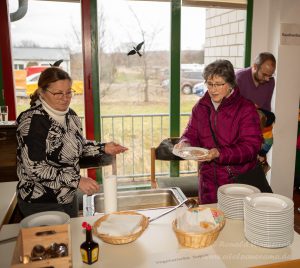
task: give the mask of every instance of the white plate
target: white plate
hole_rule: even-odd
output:
[[[253,237],[250,235],[245,233],[245,238],[251,243],[262,247],[271,248],[278,248],[285,247],[293,243],[293,237],[284,241],[270,241],[260,240],[255,237]]]
[[[266,212],[266,210],[263,214],[262,211],[255,210],[250,208],[245,205],[244,208],[245,213],[246,213],[250,216],[263,219],[275,219],[284,221],[288,219],[288,218],[292,218],[294,215],[294,211],[292,210],[285,211],[281,212],[280,211],[276,213],[274,212]]]
[[[246,222],[244,222],[244,228],[245,232],[248,231],[252,232],[252,233],[264,236],[275,237],[286,236],[292,234],[294,231],[294,225],[292,224],[289,226],[279,229],[271,229],[269,230],[263,227],[258,227],[251,225]]]
[[[268,193],[257,193],[259,194],[254,194],[250,196],[245,197],[244,201],[246,205],[251,207],[259,211],[278,213],[279,212],[287,211],[292,208],[294,204],[292,200],[284,196],[276,194]]]
[[[263,242],[280,242],[289,241],[293,239],[294,237],[294,231],[288,233],[284,235],[269,236],[268,234],[264,235],[263,235],[256,233],[255,233],[248,229],[245,229],[244,232],[244,234],[251,238],[259,240]]]
[[[208,154],[208,150],[204,148],[196,147],[182,147],[184,148],[176,149],[178,148],[173,148],[173,154],[187,160],[198,160],[207,155]]]
[[[63,212],[57,211],[46,211],[44,212],[36,213],[29,216],[23,219],[20,223],[20,227],[23,228],[33,227],[44,226],[57,225],[69,223],[70,219],[69,215]]]
[[[218,190],[220,193],[220,194],[228,196],[234,198],[243,198],[246,196],[256,193],[260,193],[260,190],[257,188],[249,185],[243,184],[226,184],[219,187]]]

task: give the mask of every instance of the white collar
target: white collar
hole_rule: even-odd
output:
[[[69,108],[69,107],[64,111],[59,111],[53,108],[48,104],[47,103],[44,99],[43,101],[43,98],[40,97],[40,102],[41,100],[42,104],[46,110],[51,112],[51,113],[56,115],[59,116],[64,116],[67,112],[68,114]]]

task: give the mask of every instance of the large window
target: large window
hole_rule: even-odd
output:
[[[240,9],[201,7],[184,7],[182,8],[181,35],[181,68],[183,72],[181,76],[181,90],[183,94],[181,96],[181,110],[185,112],[190,111],[193,105],[206,91],[203,80],[202,73],[204,66],[217,59],[225,59],[230,60],[236,69],[243,68],[244,59],[245,27],[246,10]],[[200,74],[196,79],[187,78],[188,72]],[[195,22],[192,17],[187,14],[190,12],[194,12],[198,14],[198,18]],[[190,25],[197,25],[199,31],[192,30]],[[184,124],[187,122],[181,122]]]
[[[169,109],[169,86],[164,84],[169,77],[170,21],[170,3],[152,1],[98,0],[98,7],[100,59],[100,103],[101,113],[104,117],[102,121],[102,136],[105,141],[113,139],[129,147],[130,151],[119,159],[118,173],[129,174],[133,173],[138,176],[149,172],[150,162],[150,148],[153,144],[157,144],[164,137],[168,136],[169,128],[168,116],[157,116],[157,114],[167,114]]]
[[[137,1],[119,0],[114,2],[107,0],[98,0],[98,6],[100,57],[100,103],[101,113],[104,117],[102,121],[102,137],[107,140],[114,139],[128,146],[130,150],[120,161],[124,164],[119,166],[124,174],[149,174],[149,149],[152,145],[157,146],[162,139],[169,137],[170,129],[169,121],[170,93],[170,77],[171,15],[171,3],[167,1]],[[236,67],[243,67],[239,65],[243,60],[244,28],[245,11],[226,9],[189,6],[183,6],[181,10],[181,58],[180,85],[178,89],[180,93],[180,105],[181,113],[186,113],[181,119],[181,132],[185,126],[192,108],[197,101],[205,92],[202,74],[204,65],[218,58],[225,58],[231,60]],[[135,162],[134,166],[126,164]],[[196,170],[196,164],[191,168]],[[118,9],[113,7],[118,5]],[[137,44],[142,44],[140,48]]]
[[[112,112],[113,104],[118,101],[122,101],[122,107],[117,105],[115,113],[121,114],[136,113],[144,113],[151,108],[154,103],[162,103],[156,110],[158,112],[167,112],[168,96],[168,88],[162,87],[163,80],[168,79],[170,38],[170,4],[152,1],[98,0],[99,16],[100,71],[100,81],[101,105],[102,113],[106,114]],[[140,43],[140,48],[136,54],[136,48]],[[128,55],[130,51],[135,54]],[[139,103],[144,105],[132,105]]]
[[[170,52],[172,38],[171,33],[171,1],[162,1],[98,0],[98,46],[99,56],[97,60],[99,64],[101,135],[103,141],[115,140],[131,149],[125,154],[117,157],[118,175],[126,180],[148,179],[150,171],[150,146],[157,146],[159,142],[170,135],[170,60],[172,56]],[[28,96],[37,86],[38,73],[55,61],[63,58],[62,68],[69,72],[79,89],[72,102],[72,107],[80,116],[84,117],[84,99],[81,31],[80,2],[44,1],[28,1],[29,7],[25,17],[11,23],[15,75],[18,100],[17,105],[18,113],[30,106]],[[215,59],[224,58],[231,60],[236,69],[243,67],[246,11],[241,9],[200,7],[205,1],[191,1],[183,1],[181,9],[180,84],[177,89],[180,93],[181,134],[186,124],[193,106],[205,92],[202,75],[204,66]],[[18,0],[10,0],[10,12],[14,12],[18,5]],[[168,172],[168,165],[163,164],[155,170],[164,174]],[[196,165],[192,166],[181,167],[189,172],[196,169]]]
[[[63,59],[61,66],[63,69],[70,73],[76,85],[77,94],[72,101],[71,106],[77,111],[80,116],[84,115],[83,96],[82,70],[81,19],[80,4],[72,2],[44,1],[28,1],[28,7],[27,12],[24,17],[18,20],[12,19],[11,24],[12,52],[14,67],[14,73],[17,101],[17,114],[29,107],[29,95],[32,94],[37,87],[37,82],[40,72],[58,60]],[[17,10],[19,1],[15,0],[9,0],[9,11],[11,14]]]

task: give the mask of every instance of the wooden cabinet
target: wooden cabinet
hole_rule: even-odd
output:
[[[16,132],[17,127],[14,121],[10,121],[5,124],[0,124],[0,182],[16,181],[18,180],[16,170],[16,151],[17,147]]]

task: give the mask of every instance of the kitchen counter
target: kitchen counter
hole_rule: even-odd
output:
[[[13,181],[15,182],[4,182],[0,183],[0,194],[1,198],[0,207],[0,230],[2,226],[2,225],[6,223],[8,223],[8,221],[15,207],[17,202],[16,197],[16,189],[17,181]]]
[[[99,242],[100,253],[98,262],[92,265],[87,265],[82,263],[79,249],[80,245],[85,239],[85,234],[81,226],[83,221],[93,224],[101,215],[84,218],[82,217],[71,219],[72,253],[73,263],[73,267],[130,268],[169,268],[186,267],[193,268],[205,264],[203,267],[248,267],[296,259],[300,259],[300,237],[296,232],[293,244],[285,248],[271,249],[259,247],[250,243],[244,238],[243,229],[243,221],[227,219],[225,226],[215,243],[211,246],[203,249],[190,249],[181,247],[178,243],[175,234],[172,229],[171,223],[177,212],[173,212],[149,224],[149,226],[142,235],[134,242],[124,245],[111,245],[103,242],[95,236],[94,241]],[[15,241],[11,241],[6,243],[0,243],[0,267],[9,267],[11,261],[13,250],[15,245]],[[18,224],[4,225],[0,233],[0,240],[6,238],[13,236],[18,234],[19,228]],[[145,215],[151,217],[161,214],[166,209],[156,209],[152,210],[139,211]]]

